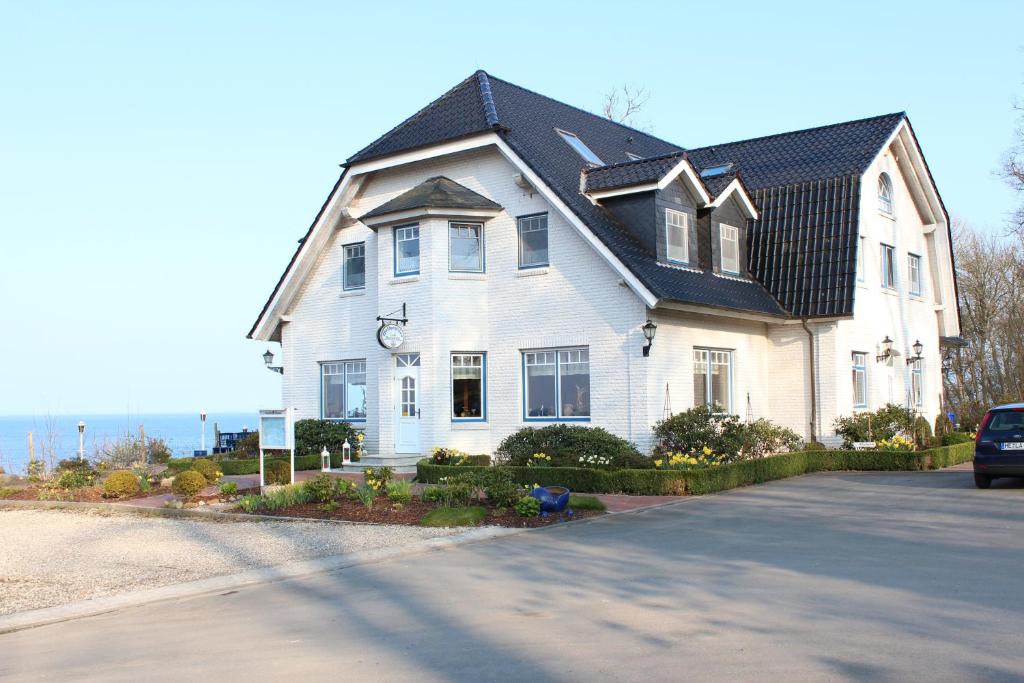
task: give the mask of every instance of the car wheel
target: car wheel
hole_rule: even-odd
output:
[[[991,486],[992,478],[990,475],[979,474],[975,473],[974,476],[974,481],[977,488],[982,489],[987,489]]]

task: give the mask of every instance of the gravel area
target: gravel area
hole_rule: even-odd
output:
[[[458,533],[459,529],[329,524],[302,522],[220,522],[150,517],[93,511],[0,510],[0,615],[145,588],[150,588],[288,562],[411,543],[419,540]]]

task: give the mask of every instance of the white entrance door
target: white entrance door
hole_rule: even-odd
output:
[[[396,400],[395,405],[395,453],[420,454],[420,359],[419,354],[397,354],[396,359],[394,395]]]

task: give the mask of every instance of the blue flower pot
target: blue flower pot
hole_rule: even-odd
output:
[[[542,513],[562,512],[567,507],[571,491],[567,488],[558,486],[548,486],[548,487],[533,488],[530,495],[540,501]]]

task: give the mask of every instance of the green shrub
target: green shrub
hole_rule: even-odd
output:
[[[515,505],[516,512],[522,517],[535,517],[539,515],[541,506],[540,501],[532,496],[526,495],[528,496],[522,496]]]
[[[183,497],[187,501],[194,499],[208,483],[201,473],[195,470],[187,470],[176,475],[172,484],[172,491],[176,494]]]
[[[953,431],[954,431],[954,426],[945,413],[940,412],[935,418],[933,435],[940,438]]]
[[[709,448],[715,453],[723,454],[730,460],[738,457],[745,443],[743,427],[737,416],[717,413],[707,406],[698,406],[678,413],[657,423],[653,431],[657,443],[656,454],[701,452],[705,447]]]
[[[424,488],[420,495],[422,500],[425,502],[437,503],[444,499],[446,493],[443,486],[429,486]]]
[[[337,455],[341,460],[343,443],[348,440],[354,456],[357,444],[357,433],[350,423],[330,420],[306,419],[295,422],[295,447],[297,456],[315,456],[319,458],[321,451],[325,448],[330,452],[332,456]]]
[[[138,494],[140,491],[139,479],[134,473],[128,470],[115,470],[108,475],[103,486],[104,490],[103,494],[105,497],[118,498],[122,498]]]
[[[146,447],[148,462],[158,464],[163,464],[168,462],[172,456],[172,452],[163,439],[157,438],[150,438],[147,442]]]
[[[219,480],[223,473],[213,461],[205,458],[195,458],[191,468],[203,475],[208,483],[214,483]]]
[[[828,449],[825,445],[819,442],[811,441],[813,442],[808,442],[803,445],[802,450],[807,451],[823,451]]]
[[[918,416],[914,418],[913,429],[913,437],[915,442],[921,447],[927,447],[932,439],[933,434],[931,426],[927,419],[922,416]]]
[[[556,424],[538,428],[524,428],[506,437],[495,451],[494,460],[499,463],[524,467],[534,453],[544,453],[550,456],[552,466],[571,466],[577,463],[581,456],[598,455],[612,458],[611,467],[616,469],[652,467],[650,459],[642,455],[635,445],[599,427],[564,424]]]
[[[523,494],[523,486],[515,482],[511,473],[504,468],[488,468],[484,475],[484,492],[486,496],[494,505],[504,508],[512,508]]]
[[[144,474],[136,474],[139,483],[140,491],[143,493],[147,493],[151,491],[152,485],[150,481],[148,476]]]
[[[57,486],[66,490],[88,487],[93,485],[98,473],[87,460],[69,459],[58,462]]]
[[[259,511],[262,507],[262,496],[255,494],[247,494],[238,500],[238,507],[243,511],[250,514],[253,514]]]
[[[602,501],[597,498],[592,496],[570,495],[568,507],[575,510],[581,510],[606,511],[607,507]]]
[[[295,505],[303,504],[311,501],[311,495],[303,484],[292,484],[282,486],[278,489],[262,496],[261,508],[271,512]]]
[[[373,505],[379,491],[368,485],[364,484],[363,486],[358,487],[353,490],[354,497],[368,510],[372,510]]]
[[[749,423],[741,424],[741,434],[742,442],[741,453],[744,458],[759,458],[774,454],[797,450],[801,443],[801,438],[796,432],[783,426],[777,425],[766,419],[761,418]]]
[[[312,500],[325,504],[333,501],[337,494],[337,489],[334,479],[329,475],[324,473],[319,475],[312,479],[306,481],[303,485]]]
[[[975,441],[975,437],[968,433],[962,432],[951,431],[942,435],[941,442],[941,446],[949,446],[959,444],[972,443]]]
[[[237,483],[233,482],[227,482],[220,485],[219,489],[221,494],[227,496],[232,496],[236,494],[238,490]]]
[[[390,483],[387,488],[387,498],[394,503],[407,504],[411,502],[412,498],[412,486],[411,482],[403,480],[398,480]]]
[[[850,448],[854,442],[859,442],[888,440],[898,434],[913,435],[915,423],[915,416],[913,412],[901,406],[893,404],[888,404],[873,412],[864,412],[836,418],[834,425],[835,433],[844,438],[844,447]]]
[[[264,475],[265,483],[269,485],[283,484],[290,484],[291,470],[289,461],[283,460],[270,460],[265,462],[264,469]]]

